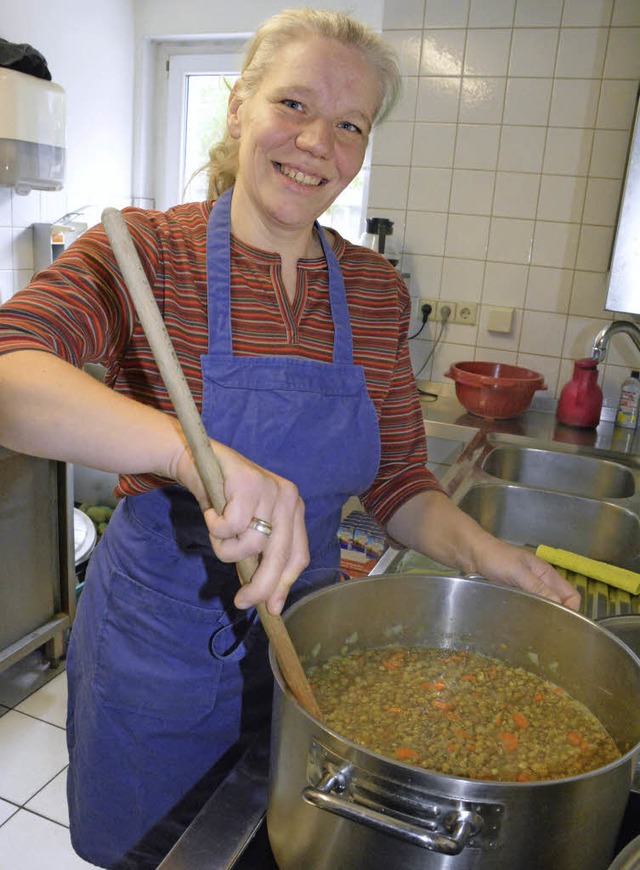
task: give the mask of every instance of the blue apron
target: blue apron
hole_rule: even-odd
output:
[[[270,719],[272,683],[265,635],[253,611],[239,612],[232,603],[239,584],[234,566],[222,563],[213,554],[202,514],[192,494],[176,484],[125,498],[119,504],[89,564],[68,653],[69,711],[67,734],[70,758],[68,789],[72,841],[76,851],[91,863],[111,867],[204,776],[211,790]],[[353,365],[351,333],[344,286],[337,260],[317,226],[329,273],[329,296],[334,329],[333,362],[325,363],[291,357],[237,357],[233,355],[230,309],[230,189],[213,205],[207,232],[209,353],[202,356],[203,391],[202,420],[210,436],[230,446],[257,463],[295,482],[305,503],[305,517],[311,555],[310,566],[293,586],[287,604],[314,588],[337,580],[339,563],[337,529],[344,500],[371,484],[379,464],[379,430],[361,367]]]

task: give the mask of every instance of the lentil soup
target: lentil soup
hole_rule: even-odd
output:
[[[425,647],[386,646],[333,657],[309,671],[311,685],[327,726],[353,742],[385,756],[443,774],[472,779],[511,782],[550,780],[582,774],[618,759],[622,755],[606,730],[586,707],[557,686],[525,670],[478,653]]]

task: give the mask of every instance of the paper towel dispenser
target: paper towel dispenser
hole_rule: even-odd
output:
[[[0,185],[13,186],[18,194],[27,194],[33,189],[54,191],[63,188],[65,165],[65,93],[62,87],[54,83],[16,70],[0,68]]]

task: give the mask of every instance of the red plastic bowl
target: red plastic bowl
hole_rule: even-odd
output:
[[[481,417],[493,419],[507,419],[518,415],[527,410],[531,403],[535,392],[546,388],[543,376],[532,370],[502,363],[482,362],[460,362],[452,365],[445,376],[454,380],[458,399],[468,412]]]

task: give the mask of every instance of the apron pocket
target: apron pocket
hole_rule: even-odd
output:
[[[192,719],[212,711],[223,665],[209,653],[209,642],[212,632],[224,616],[224,611],[202,608],[173,599],[141,584],[119,571],[115,571],[111,578],[108,600],[99,630],[93,686],[106,705],[125,708],[141,715],[160,716],[164,719]]]

